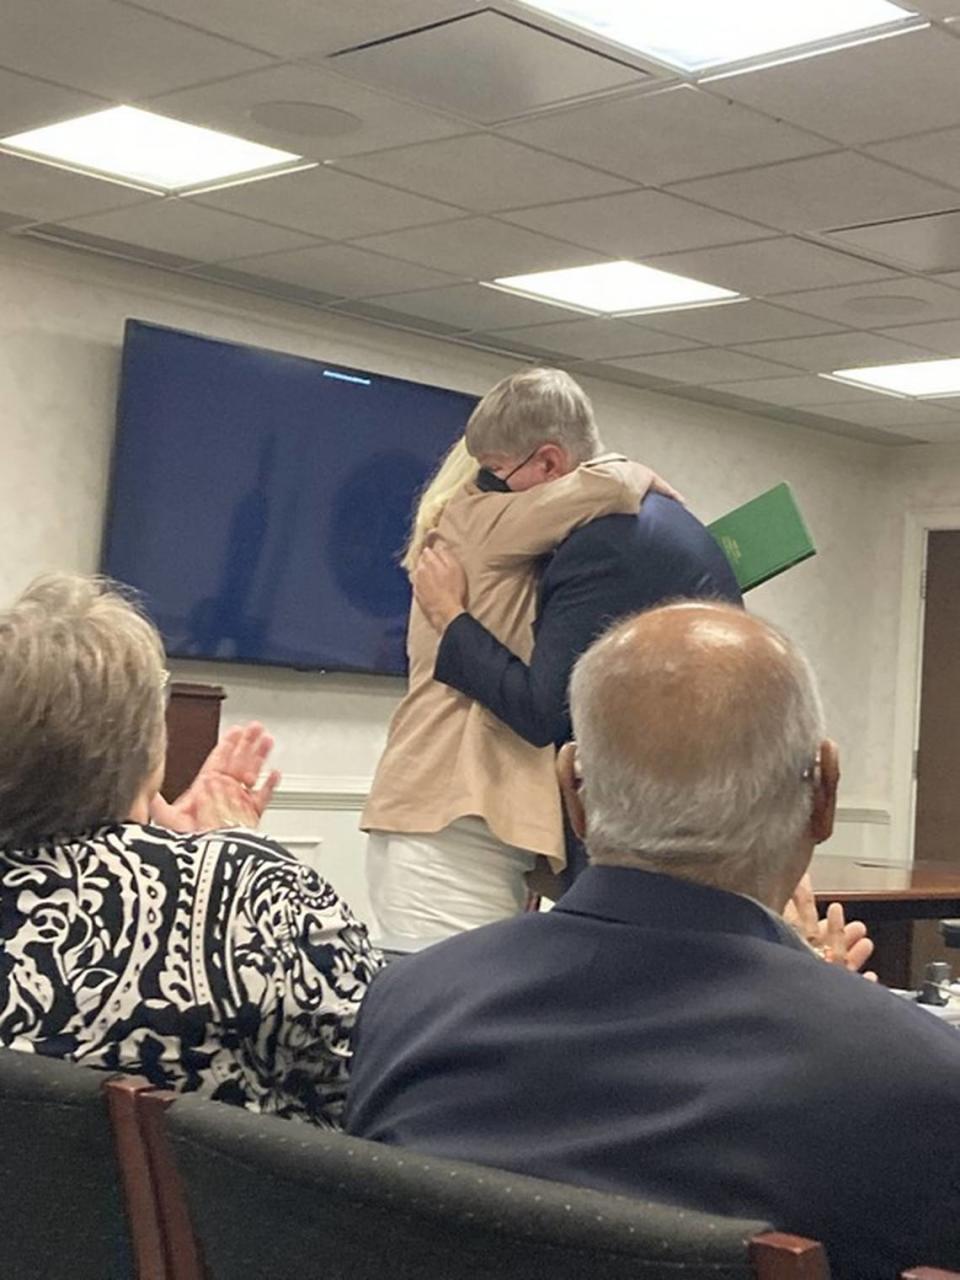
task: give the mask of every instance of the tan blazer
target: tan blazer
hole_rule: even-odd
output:
[[[408,628],[409,687],[389,726],[388,737],[361,820],[362,830],[433,833],[468,815],[480,816],[503,843],[546,856],[559,868],[565,861],[560,800],[554,771],[555,749],[532,747],[478,703],[432,679],[439,639],[414,601]],[[519,493],[485,492],[470,484],[450,500],[438,524],[438,535],[463,563],[468,583],[468,606],[471,614],[525,662],[531,657],[536,596],[536,562],[576,528],[599,516],[635,513],[653,478],[649,468],[614,455],[603,455],[563,477]]]

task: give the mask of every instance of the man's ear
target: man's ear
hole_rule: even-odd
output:
[[[810,822],[810,834],[814,842],[818,844],[828,839],[833,833],[837,798],[837,792],[840,776],[837,744],[831,740],[824,740],[820,745],[813,781],[813,804]]]
[[[561,792],[570,824],[577,837],[583,841],[586,831],[586,816],[581,794],[582,780],[577,755],[577,748],[575,742],[567,742],[558,753],[556,768]]]
[[[556,443],[548,442],[540,447],[537,453],[537,460],[544,480],[556,479],[574,470],[576,465],[566,450]]]

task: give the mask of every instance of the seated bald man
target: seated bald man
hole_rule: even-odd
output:
[[[767,1222],[826,1243],[835,1280],[882,1280],[917,1262],[960,1267],[960,1038],[950,1025],[840,966],[824,964],[779,915],[833,820],[838,774],[837,747],[826,738],[815,680],[803,655],[776,629],[730,606],[688,603],[655,609],[617,626],[584,655],[575,668],[570,697],[576,743],[564,747],[558,766],[571,820],[586,841],[591,864],[551,912],[493,924],[396,963],[375,979],[360,1012],[345,1126],[363,1137],[568,1183]]]

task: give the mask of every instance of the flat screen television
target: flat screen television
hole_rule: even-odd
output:
[[[404,638],[410,597],[406,577],[398,565],[416,495],[448,447],[462,431],[477,398],[450,390],[130,320],[126,324],[111,483],[101,565],[104,573],[139,590],[173,657],[272,664],[305,669],[402,674],[406,669]]]

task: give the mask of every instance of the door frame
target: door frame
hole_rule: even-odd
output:
[[[907,510],[905,518],[900,605],[900,622],[896,673],[893,742],[891,836],[890,849],[893,860],[913,862],[914,857],[916,780],[914,774],[914,757],[918,744],[925,608],[924,587],[929,532],[939,530],[960,530],[960,506]]]

